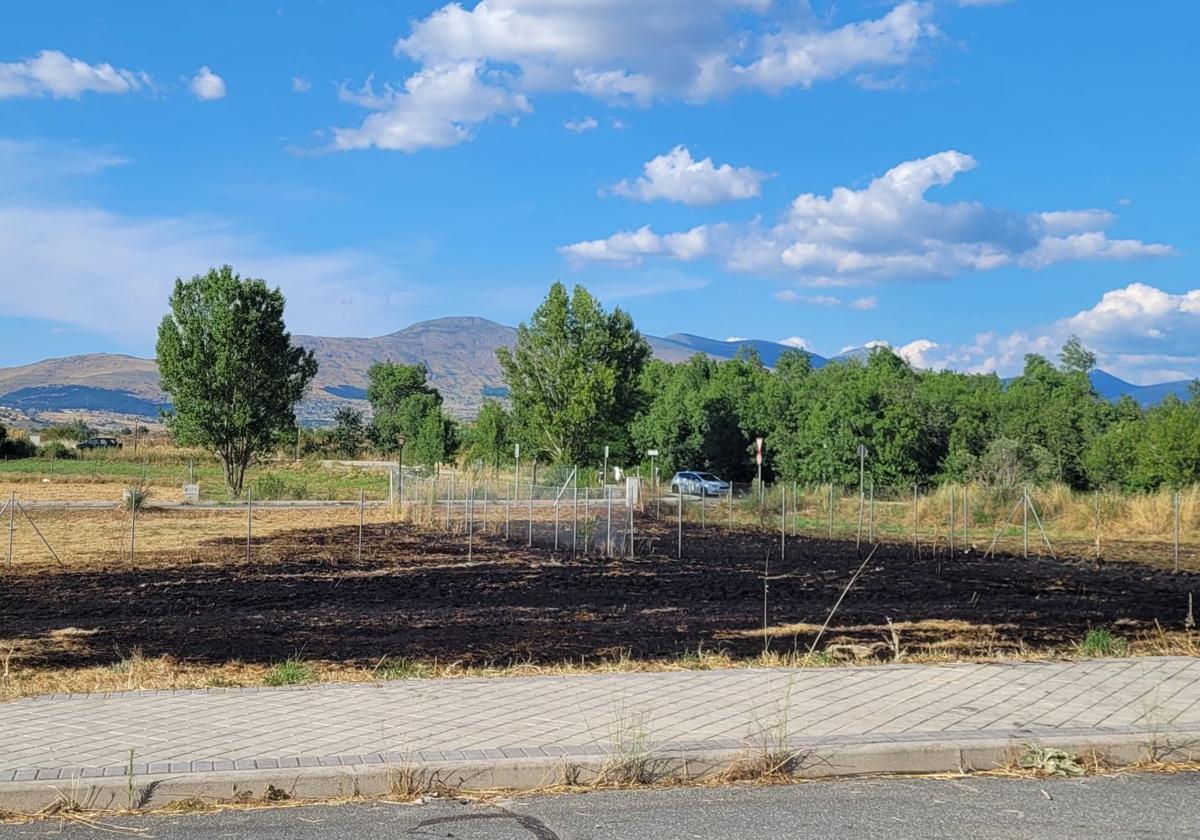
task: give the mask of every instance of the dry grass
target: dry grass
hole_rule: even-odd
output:
[[[865,626],[830,628],[826,646],[810,656],[804,648],[763,653],[751,659],[738,659],[719,651],[695,651],[670,659],[634,659],[625,654],[599,659],[545,664],[522,662],[473,665],[385,658],[367,667],[352,663],[297,659],[288,660],[292,667],[303,667],[307,684],[362,683],[401,679],[444,679],[590,675],[614,673],[654,673],[741,668],[791,668],[881,664],[896,661],[881,624],[881,641],[874,646],[848,642],[842,634],[873,629]],[[75,668],[25,668],[20,662],[31,655],[67,651],[87,641],[88,632],[67,627],[38,642],[0,639],[0,702],[48,694],[102,693],[141,690],[259,687],[279,684],[280,663],[250,663],[235,661],[218,664],[185,663],[168,656],[145,657],[137,649],[110,665]],[[1077,658],[1080,654],[1074,644],[1059,649],[993,645],[991,637],[973,638],[961,633],[944,639],[922,643],[905,641],[902,662],[912,664],[1043,661]],[[1128,638],[1128,656],[1200,656],[1200,634],[1159,630]],[[906,626],[955,625],[959,622],[901,622],[894,625],[904,641]]]

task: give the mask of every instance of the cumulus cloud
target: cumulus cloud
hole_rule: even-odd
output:
[[[57,50],[43,50],[34,57],[11,63],[0,63],[0,100],[19,97],[39,97],[48,95],[52,97],[78,99],[85,92],[117,94],[136,92],[153,84],[148,74],[114,67],[108,63],[91,64],[76,58],[72,58]]]
[[[298,93],[305,93],[312,89],[312,83],[307,79],[300,77],[293,77],[291,81],[292,91]]]
[[[795,348],[808,351],[812,349],[811,343],[807,340],[798,336],[794,336],[786,338],[779,339],[777,343],[789,346]]]
[[[699,227],[689,231],[659,236],[646,226],[637,230],[622,232],[602,240],[584,241],[560,248],[560,252],[575,262],[598,262],[629,266],[640,264],[644,258],[662,256],[684,261],[696,259],[707,253],[709,248],[709,230]]]
[[[564,122],[564,128],[568,131],[574,133],[582,133],[594,130],[598,127],[599,123],[594,117],[588,116],[578,120]]]
[[[470,7],[455,1],[412,23],[409,32],[393,45],[396,56],[416,63],[418,70],[401,85],[406,92],[413,80],[470,74],[458,83],[476,89],[472,99],[478,106],[464,111],[459,100],[406,102],[411,92],[394,98],[385,112],[368,116],[362,127],[335,129],[335,136],[352,136],[355,142],[335,143],[334,149],[360,148],[370,145],[407,151],[469,140],[474,128],[490,120],[527,110],[532,96],[571,91],[612,105],[643,107],[660,100],[700,102],[746,90],[777,92],[872,70],[904,66],[936,35],[933,3],[904,0],[881,16],[830,27],[805,10],[786,10],[768,0],[656,0],[653,14],[646,14],[645,0],[595,0],[573,3],[538,0],[481,0]],[[391,134],[383,125],[399,121],[405,142],[386,143]],[[424,120],[433,124],[429,129],[416,124]]]
[[[856,310],[872,310],[878,308],[878,300],[876,296],[865,296],[846,300],[837,296],[826,294],[803,294],[791,289],[778,291],[774,296],[776,300],[787,303],[800,303],[813,306],[836,307],[845,307]]]
[[[532,110],[525,96],[485,82],[481,77],[476,62],[464,62],[459,64],[423,70],[408,78],[400,91],[384,84],[382,92],[375,91],[370,78],[357,93],[342,87],[340,99],[375,111],[358,128],[335,128],[333,147],[340,150],[359,149],[371,147],[409,152],[421,149],[452,146],[469,139],[477,126],[494,116],[520,114]]]
[[[926,194],[976,167],[974,157],[951,150],[899,164],[861,189],[836,186],[828,196],[805,193],[794,199],[774,226],[764,227],[761,223],[700,225],[686,235],[705,244],[703,251],[680,254],[668,248],[646,249],[636,255],[692,260],[703,254],[719,259],[729,270],[792,277],[804,284],[823,286],[854,285],[902,279],[943,278],[1015,265],[1037,270],[1060,262],[1087,260],[1126,260],[1175,254],[1171,246],[1132,239],[1110,239],[1104,229],[1115,223],[1114,214],[1094,209],[1021,213],[964,201],[946,203],[930,200]],[[637,258],[612,259],[627,233],[562,248],[563,253],[580,260],[596,258],[636,265]],[[663,242],[679,234],[659,234],[645,226],[638,231],[640,240]]]
[[[689,149],[681,145],[646,162],[643,167],[644,174],[633,181],[623,180],[612,187],[613,194],[643,202],[665,200],[691,205],[704,205],[753,198],[761,195],[761,185],[768,175],[748,167],[734,167],[729,164],[715,165],[711,157],[695,161]]]
[[[1200,288],[1175,294],[1140,282],[1105,292],[1097,303],[1074,314],[1044,325],[1034,325],[1007,333],[984,332],[975,336],[969,343],[953,344],[922,338],[900,346],[896,352],[916,367],[939,369],[948,368],[1009,376],[1021,372],[1026,354],[1037,353],[1054,360],[1066,340],[1074,334],[1097,355],[1100,368],[1139,385],[1200,376]]]
[[[223,99],[226,94],[226,86],[223,78],[212,72],[208,66],[202,66],[190,81],[190,88],[192,92],[198,99],[206,101]]]

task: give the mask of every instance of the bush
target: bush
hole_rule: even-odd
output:
[[[37,447],[25,437],[11,437],[4,426],[0,424],[0,460],[26,458],[37,456]]]
[[[257,477],[253,482],[250,489],[254,499],[264,501],[290,501],[307,499],[309,495],[307,483],[300,481],[290,481],[277,474],[269,473]]]
[[[41,457],[60,460],[68,460],[75,459],[78,454],[76,450],[68,447],[56,440],[43,445],[40,450]]]

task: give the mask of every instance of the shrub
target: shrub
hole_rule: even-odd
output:
[[[142,510],[150,494],[147,488],[139,484],[127,487],[124,494],[124,505],[127,511]]]
[[[264,501],[289,501],[306,499],[309,495],[307,483],[300,481],[290,481],[284,477],[273,473],[267,473],[256,478],[251,485],[251,490],[254,499]]]
[[[40,450],[41,457],[59,460],[71,460],[77,457],[77,451],[66,446],[61,442],[54,440],[42,446]]]
[[[37,455],[37,447],[25,437],[11,437],[4,426],[0,424],[0,459],[15,459],[33,457]]]

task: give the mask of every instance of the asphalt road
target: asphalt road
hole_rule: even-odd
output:
[[[766,840],[770,838],[933,840],[941,838],[1060,840],[1195,837],[1200,821],[1200,773],[1170,775],[1130,775],[1067,780],[1025,780],[991,779],[839,781],[774,787],[700,788],[512,798],[487,804],[436,801],[423,805],[369,804],[235,811],[204,815],[155,816],[101,820],[99,827],[59,821],[0,827],[2,838],[92,838],[122,836],[185,840],[239,838],[264,840],[359,840],[382,838],[455,838],[459,840],[643,840]]]

